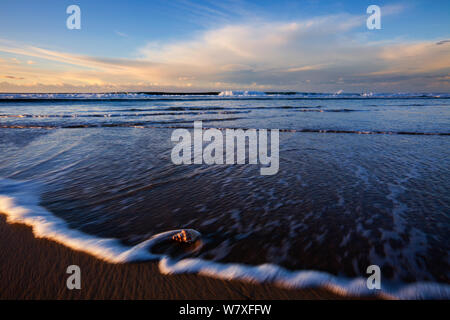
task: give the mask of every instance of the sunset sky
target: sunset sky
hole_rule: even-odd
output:
[[[0,5],[0,92],[95,92],[118,91],[189,91],[243,89],[268,91],[285,90],[319,92],[450,92],[450,1],[336,1],[242,1],[236,0],[214,1],[192,1],[182,0],[160,1],[49,1],[1,0]],[[66,29],[66,7],[75,3],[81,7],[81,30]],[[366,26],[367,7],[373,3],[381,7],[381,30],[368,30]]]

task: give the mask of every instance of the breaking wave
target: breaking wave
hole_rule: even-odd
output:
[[[446,99],[450,98],[450,93],[347,93],[340,91],[333,93],[295,92],[265,92],[261,91],[229,90],[231,91],[211,92],[135,92],[105,93],[4,93],[0,93],[0,102],[4,103],[13,102],[28,102],[32,101],[37,102],[62,101],[111,101],[122,100],[133,101],[137,100],[168,101],[188,101],[191,99],[198,101],[205,100],[230,99],[284,99],[288,100],[305,99],[382,99],[435,98]]]
[[[223,91],[219,93],[219,96],[223,96],[226,97],[230,96],[237,97],[259,96],[264,96],[268,95],[264,92],[256,91]]]

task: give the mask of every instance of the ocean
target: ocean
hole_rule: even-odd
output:
[[[116,264],[159,259],[161,273],[192,272],[220,278],[279,283],[283,286],[297,288],[323,286],[345,294],[371,295],[366,286],[367,266],[378,265],[382,273],[382,294],[395,297],[450,297],[450,94],[333,94],[241,92],[195,94],[131,93],[93,94],[0,94],[0,212],[5,213],[10,221],[33,225],[36,236],[46,237]],[[268,176],[260,175],[260,166],[251,164],[227,165],[174,165],[171,160],[171,133],[178,128],[192,129],[194,121],[201,120],[204,128],[280,129],[278,174]],[[180,249],[163,241],[174,233],[166,231],[192,228],[201,233],[200,245]]]

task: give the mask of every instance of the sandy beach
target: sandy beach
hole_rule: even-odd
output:
[[[159,273],[157,263],[153,262],[126,264],[112,264],[104,262],[82,252],[78,252],[52,241],[34,238],[30,227],[17,224],[10,225],[6,223],[4,215],[0,215],[0,299],[246,299],[341,299],[345,298],[320,289],[296,290],[284,290],[268,284],[253,284],[236,281],[224,281],[196,275],[182,275],[166,276]],[[80,266],[82,275],[82,290],[68,290],[66,286],[66,267],[73,264]]]

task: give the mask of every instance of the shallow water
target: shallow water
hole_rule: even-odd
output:
[[[157,233],[172,229],[191,228],[202,232],[204,247],[195,256],[208,260],[251,264],[273,263],[289,269],[311,269],[347,277],[366,276],[366,268],[372,264],[380,265],[384,279],[406,282],[429,281],[449,284],[450,220],[450,100],[437,98],[308,98],[292,96],[269,97],[155,97],[143,100],[76,100],[42,99],[34,101],[0,100],[0,178],[36,182],[42,186],[40,205],[67,222],[69,227],[103,238],[118,238],[126,245],[135,245]],[[173,145],[170,138],[175,127],[192,127],[194,120],[203,120],[203,127],[232,128],[280,129],[280,170],[275,176],[260,176],[259,165],[173,165],[170,156]]]

